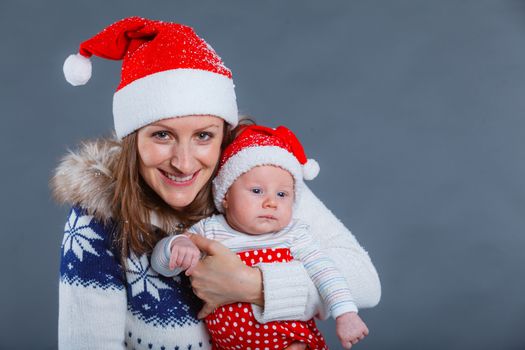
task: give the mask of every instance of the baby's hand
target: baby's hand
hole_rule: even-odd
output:
[[[364,339],[369,333],[367,326],[355,312],[349,312],[341,315],[336,319],[336,332],[342,345],[345,349],[349,349],[360,340]]]
[[[195,245],[187,236],[182,236],[172,241],[171,253],[169,264],[169,268],[172,270],[178,267],[186,271],[186,276],[190,273],[196,265],[199,260],[201,255],[199,249]]]

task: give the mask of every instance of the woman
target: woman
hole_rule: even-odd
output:
[[[211,47],[186,26],[132,17],[115,23],[81,45],[78,55],[69,57],[64,66],[65,78],[74,85],[83,84],[89,79],[91,68],[88,58],[93,54],[110,59],[123,59],[121,82],[114,96],[113,109],[117,140],[102,140],[95,143],[85,143],[80,151],[66,156],[59,166],[53,179],[54,192],[59,201],[73,205],[63,238],[59,305],[59,347],[65,349],[123,349],[188,349],[209,348],[208,336],[200,319],[221,305],[237,301],[251,303],[256,318],[262,322],[280,319],[307,319],[317,314],[322,318],[325,314],[318,293],[300,263],[293,262],[275,266],[262,264],[254,268],[247,267],[232,253],[219,243],[195,237],[195,244],[208,255],[198,265],[189,280],[185,278],[171,279],[159,276],[149,267],[149,256],[155,243],[167,234],[179,231],[214,212],[210,185],[221,151],[231,138],[232,128],[239,122],[231,74]],[[311,224],[312,232],[322,238],[323,247],[348,280],[358,307],[371,307],[379,301],[380,287],[376,272],[366,253],[348,231],[308,189],[298,207],[298,215]]]

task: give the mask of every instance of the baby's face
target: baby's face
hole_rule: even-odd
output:
[[[294,200],[294,179],[289,172],[279,167],[267,165],[255,167],[238,178],[229,189],[222,204],[224,208],[227,221],[235,230],[250,234],[259,234],[277,232],[290,223],[292,216],[292,211]]]

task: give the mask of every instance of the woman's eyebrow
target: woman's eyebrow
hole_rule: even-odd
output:
[[[219,128],[220,126],[221,125],[214,124],[210,124],[210,125],[195,129],[197,130],[195,131],[199,131],[211,128]]]
[[[149,125],[151,126],[158,127],[170,130],[174,130],[175,129],[171,127],[162,123],[163,122],[156,122],[158,123],[153,123]],[[195,131],[201,131],[210,128],[218,128],[221,126],[216,124],[215,124],[211,124],[209,125],[195,129]]]

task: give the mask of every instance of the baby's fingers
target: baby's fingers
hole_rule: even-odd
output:
[[[186,271],[186,273],[185,271],[186,276],[190,276],[197,264],[199,260],[199,255],[196,255],[192,257],[190,265]]]
[[[169,269],[171,270],[175,269],[178,265],[177,266],[178,251],[177,249],[172,249],[170,257],[169,265]]]
[[[341,342],[342,345],[344,349],[350,349],[352,346],[353,345],[352,342],[348,341],[343,341],[345,342]]]
[[[186,270],[192,266],[193,257],[194,255],[192,252],[188,251],[186,251],[184,256],[179,266],[184,270]]]

